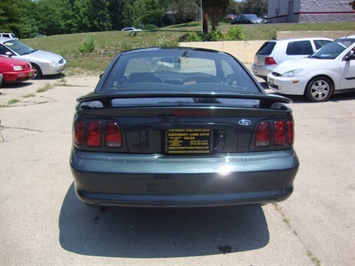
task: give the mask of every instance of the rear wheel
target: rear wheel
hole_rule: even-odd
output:
[[[310,101],[317,102],[323,102],[328,100],[332,94],[333,92],[333,85],[330,79],[326,77],[314,77],[307,85],[305,95]]]
[[[32,66],[35,71],[34,75],[34,79],[38,79],[42,77],[42,72],[39,66],[35,64],[32,64]]]

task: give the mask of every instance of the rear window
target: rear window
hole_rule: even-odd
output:
[[[257,52],[258,55],[270,55],[272,52],[276,44],[276,42],[265,42]]]
[[[235,93],[261,93],[256,84],[243,67],[232,57],[226,54],[214,52],[205,52],[192,50],[176,49],[152,49],[125,53],[120,56],[111,70],[103,87],[102,91],[143,89],[166,90],[191,91],[196,90],[227,91]]]
[[[313,53],[313,51],[312,46],[310,41],[295,41],[293,42],[289,42],[286,51],[287,56],[288,55],[309,55]]]

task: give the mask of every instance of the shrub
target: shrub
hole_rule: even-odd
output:
[[[208,37],[208,40],[211,41],[219,41],[224,40],[224,37],[222,32],[218,31],[214,31],[210,33]]]
[[[193,32],[189,34],[184,41],[187,42],[199,42],[203,41],[203,38],[201,37],[202,36],[194,32]]]
[[[242,40],[244,37],[242,31],[242,29],[241,28],[237,26],[234,26],[230,28],[227,33],[227,38],[225,39],[234,40]]]
[[[178,45],[177,41],[174,39],[170,39],[164,35],[158,35],[155,42],[155,45],[159,47],[177,47]]]
[[[82,44],[80,48],[79,47],[79,52],[82,53],[87,53],[94,52],[96,48],[96,43],[94,35],[91,35],[86,38],[85,39]]]
[[[158,28],[159,27],[153,24],[146,24],[148,25],[144,25],[142,29],[144,30],[151,31],[149,30],[154,30]]]

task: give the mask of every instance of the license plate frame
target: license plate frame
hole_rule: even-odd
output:
[[[197,128],[173,128],[165,131],[165,150],[167,154],[174,155],[194,155],[209,154],[212,152],[213,142],[213,131],[209,129]]]

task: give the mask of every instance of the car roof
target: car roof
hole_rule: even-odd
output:
[[[324,37],[306,37],[302,38],[290,38],[275,40],[268,40],[268,42],[290,42],[295,41],[312,40],[328,40],[333,41],[333,39]]]
[[[338,39],[355,39],[355,35],[347,35],[349,36],[344,36]]]

